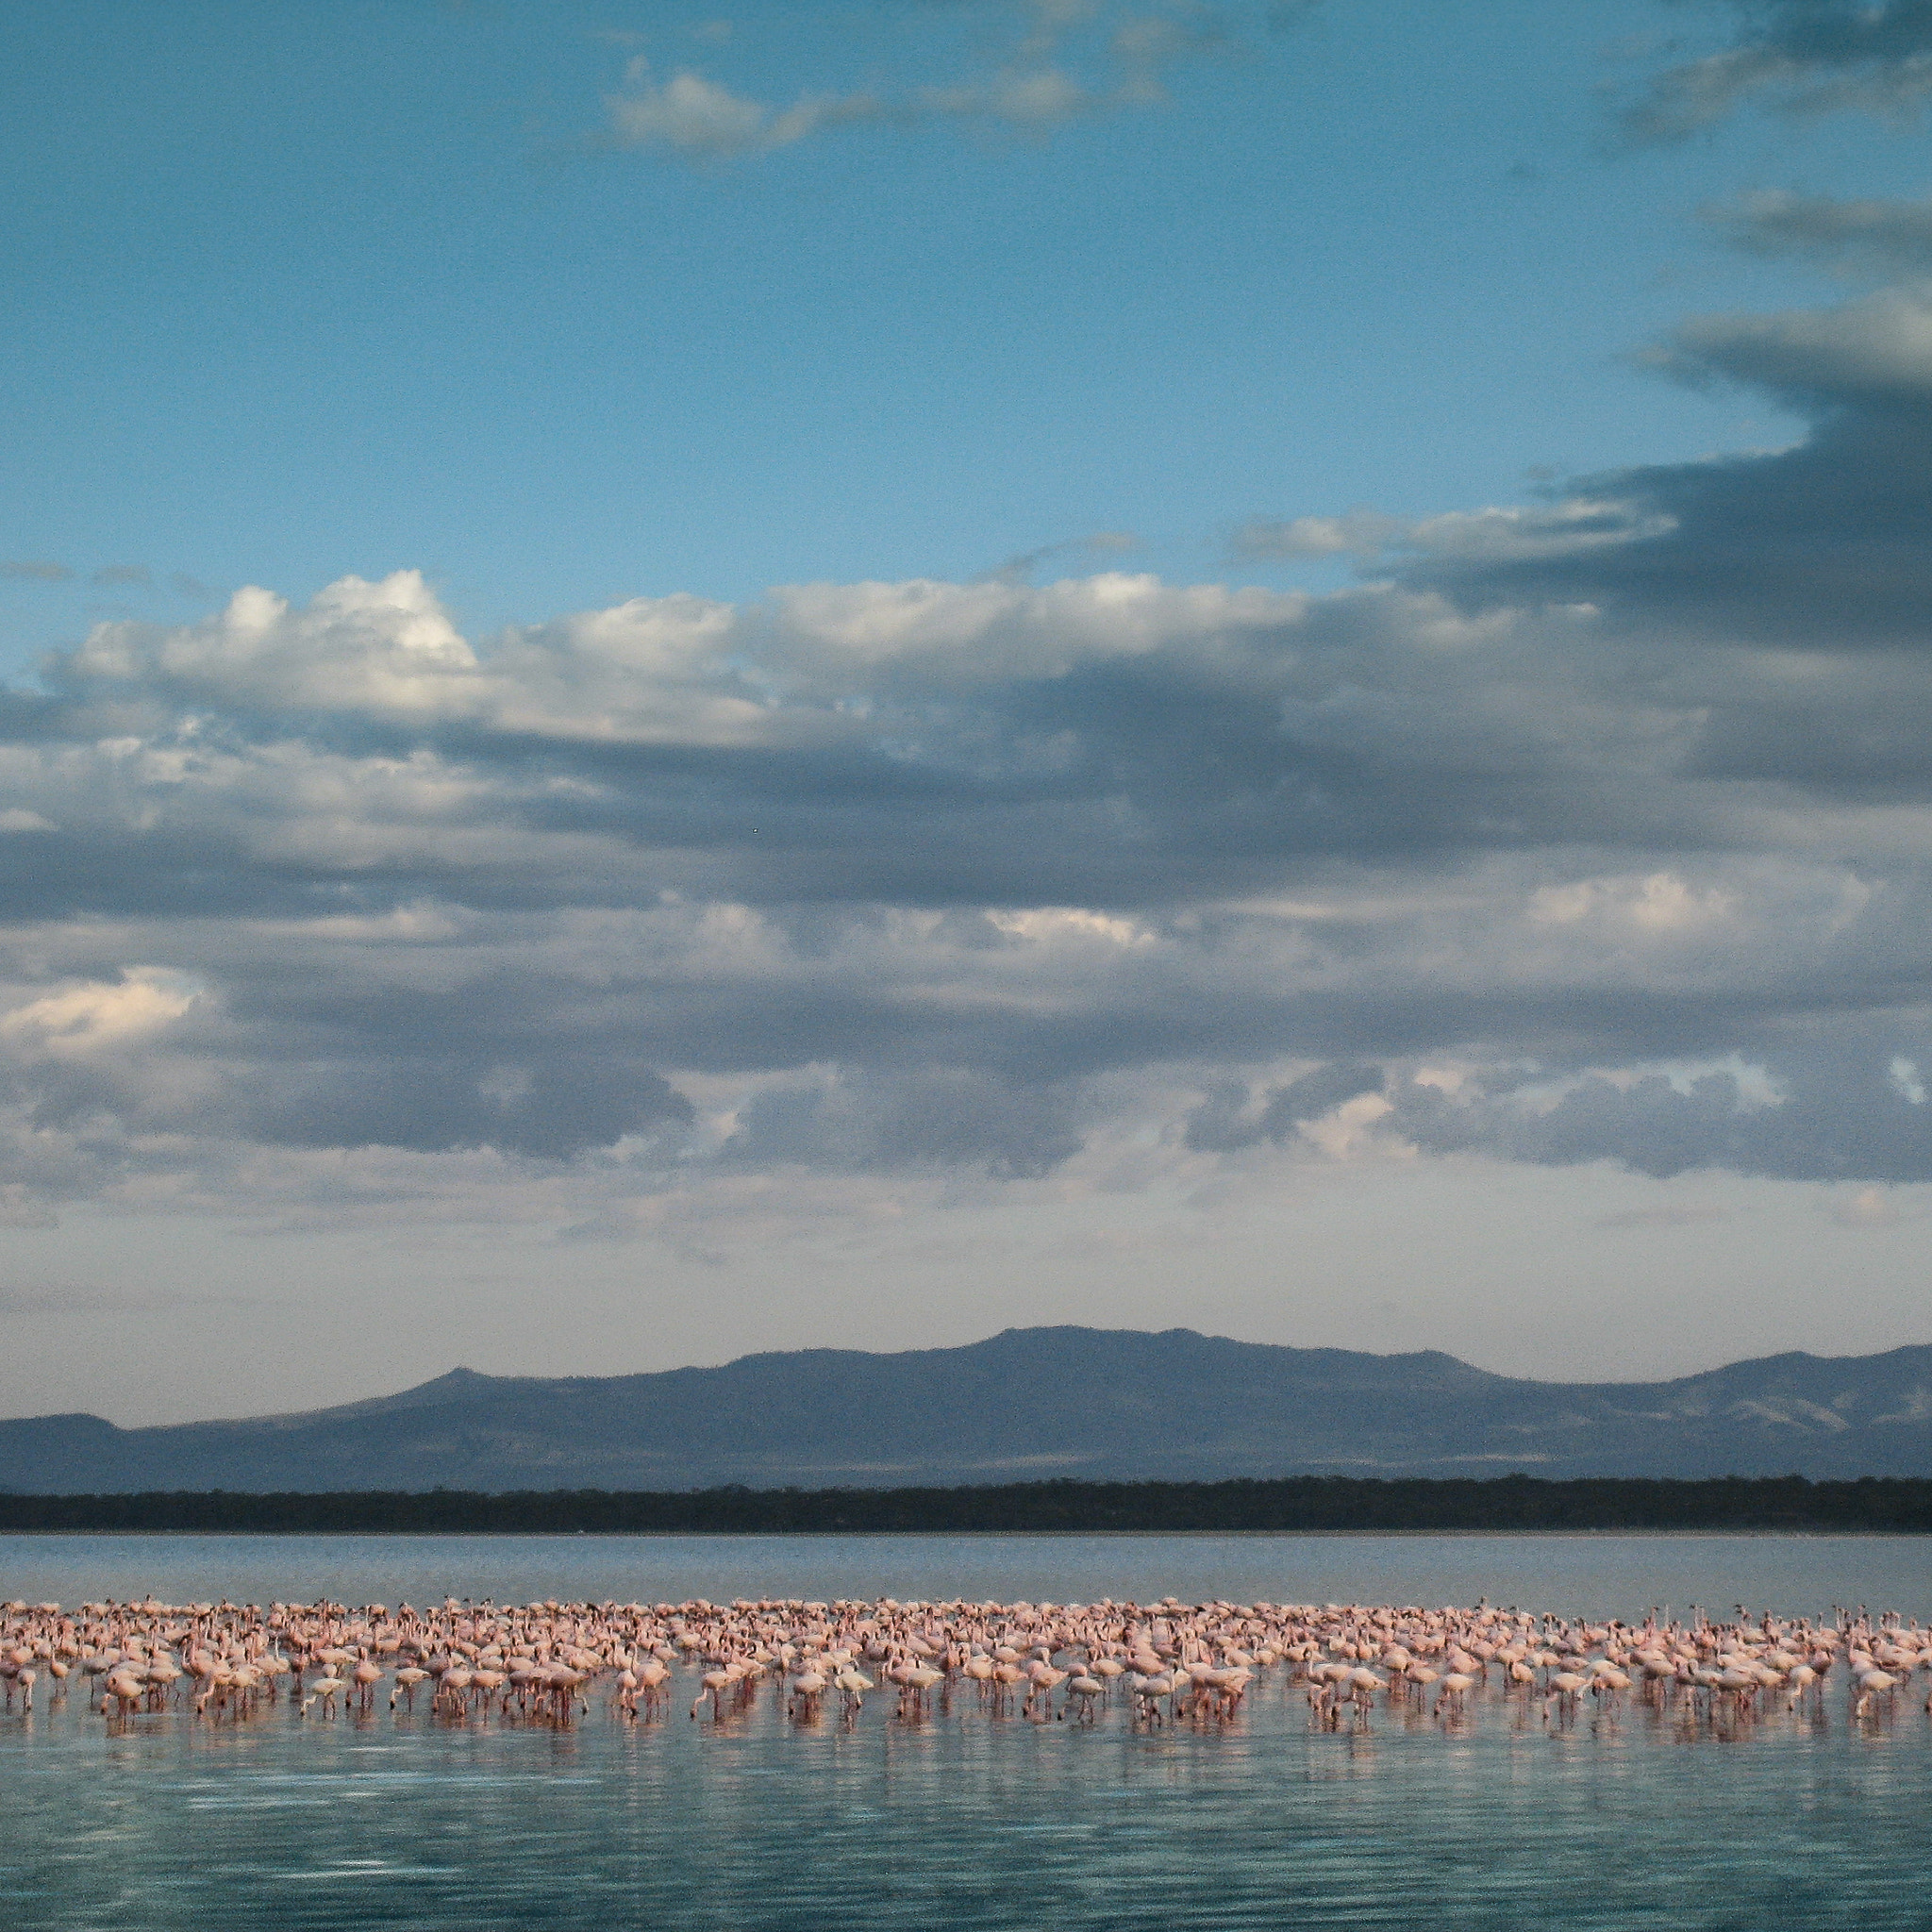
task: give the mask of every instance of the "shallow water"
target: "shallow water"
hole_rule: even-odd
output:
[[[33,1601],[157,1595],[163,1600],[419,1602],[449,1593],[498,1600],[680,1601],[703,1597],[985,1597],[1054,1601],[1205,1599],[1512,1605],[1567,1614],[1641,1616],[1655,1604],[1725,1612],[1738,1603],[1791,1615],[1822,1615],[1838,1604],[1897,1607],[1911,1615],[1932,1609],[1932,1540],[1907,1536],[1675,1535],[1603,1533],[1527,1536],[1483,1535],[1066,1534],[914,1536],[513,1536],[0,1534],[0,1591]]]
[[[284,1704],[239,1726],[172,1713],[108,1725],[83,1700],[0,1721],[0,1919],[19,1928],[455,1926],[785,1928],[1405,1926],[1753,1928],[1932,1926],[1921,1840],[1932,1790],[1932,1726],[1916,1695],[1883,1722],[1851,1724],[1839,1689],[1819,1721],[1781,1712],[1741,1732],[1682,1724],[1639,1707],[1546,1725],[1538,1704],[1491,1695],[1459,1725],[1377,1707],[1365,1732],[1317,1731],[1277,1668],[1227,1726],[1140,1731],[1115,1707],[1091,1726],[989,1717],[969,1692],[918,1724],[872,1698],[856,1724],[788,1725],[771,1696],[722,1725],[673,1715],[631,1728],[596,1710],[570,1731],[412,1717],[298,1721]],[[1813,1613],[1841,1603],[1932,1610],[1932,1549],[1916,1540],[1682,1537],[576,1539],[0,1538],[0,1593],[65,1600],[154,1591],[164,1598],[476,1597],[990,1596],[1092,1601],[1100,1596],[1505,1603],[1600,1615],[1697,1603]]]

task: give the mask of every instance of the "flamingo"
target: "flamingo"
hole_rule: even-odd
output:
[[[306,1717],[311,1707],[319,1701],[324,1704],[326,1713],[332,1716],[336,1708],[334,1701],[336,1694],[344,1688],[345,1680],[328,1671],[315,1679],[307,1697],[300,1704],[298,1715]]]

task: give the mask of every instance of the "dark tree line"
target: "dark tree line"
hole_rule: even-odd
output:
[[[0,1530],[306,1532],[736,1533],[1124,1531],[1473,1531],[1609,1530],[1932,1531],[1932,1478],[1890,1478],[1811,1481],[1800,1476],[1702,1479],[1592,1478],[1562,1480],[1509,1475],[1484,1479],[1392,1479],[1321,1476],[1201,1482],[1085,1482],[1067,1479],[997,1486],[883,1490],[720,1489],[673,1492],[584,1491],[272,1493],[225,1491],[67,1495],[0,1494]]]

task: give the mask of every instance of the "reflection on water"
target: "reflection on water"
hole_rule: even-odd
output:
[[[500,1601],[800,1597],[911,1598],[958,1593],[1005,1600],[1189,1599],[1516,1604],[1540,1610],[1641,1618],[1654,1605],[1728,1611],[1736,1602],[1816,1617],[1841,1604],[1924,1610],[1931,1567],[1925,1540],[1907,1536],[1605,1535],[1118,1535],[741,1537],[440,1536],[0,1535],[0,1589],[30,1601],[156,1596],[177,1603],[225,1591],[236,1601],[425,1601],[450,1591]]]
[[[575,1727],[442,1722],[426,1711],[301,1722],[282,1701],[245,1724],[145,1713],[113,1724],[87,1714],[84,1694],[0,1721],[0,1921],[16,1927],[690,1927],[741,1932],[814,1927],[1395,1927],[1923,1928],[1932,1924],[1919,1847],[1932,1790],[1932,1722],[1914,1699],[1854,1724],[1842,1699],[1747,1723],[1642,1705],[1543,1717],[1541,1701],[1486,1693],[1441,1720],[1399,1705],[1327,1731],[1277,1669],[1224,1724],[1139,1728],[1117,1702],[1091,1725],[993,1716],[967,1692],[912,1724],[870,1700],[857,1723],[789,1724],[769,1694],[720,1724],[674,1715],[628,1725],[598,1709]],[[626,1542],[593,1540],[16,1539],[0,1541],[0,1592],[75,1601],[93,1595],[423,1598],[449,1589],[503,1598],[788,1595],[1223,1596],[1289,1600],[1509,1601],[1569,1611],[1745,1602],[1808,1614],[1844,1601],[1926,1614],[1925,1545],[1902,1539],[935,1539]]]

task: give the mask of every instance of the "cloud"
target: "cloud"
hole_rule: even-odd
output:
[[[58,1216],[25,1185],[19,1182],[0,1184],[0,1226],[20,1229],[44,1229],[58,1226]]]
[[[746,1104],[720,1154],[724,1161],[758,1168],[794,1163],[860,1173],[892,1172],[909,1168],[978,1167],[996,1178],[1039,1176],[1049,1173],[1080,1149],[1076,1094],[1068,1082],[1043,1083],[976,1069],[953,1067],[853,1077],[824,1077],[766,1088]]]
[[[825,128],[881,119],[883,105],[871,95],[803,96],[787,108],[774,109],[731,92],[688,70],[660,84],[641,75],[631,92],[607,101],[612,136],[621,146],[666,149],[685,158],[727,158],[771,153]]]
[[[1406,521],[1362,507],[1338,516],[1304,516],[1282,521],[1253,519],[1236,528],[1229,545],[1235,561],[1349,556],[1368,566],[1430,557],[1467,561],[1498,561],[1567,556],[1664,532],[1673,526],[1670,518],[1628,500],[1574,495],[1543,506],[1494,508]]]
[[[0,1039],[33,1056],[59,1059],[92,1057],[147,1038],[182,1017],[195,1002],[195,990],[175,974],[151,969],[133,969],[118,983],[83,985],[50,993],[0,1015]]]
[[[1285,520],[1252,519],[1235,530],[1229,547],[1237,560],[1307,558],[1344,555],[1373,560],[1405,541],[1410,526],[1407,522],[1366,508],[1358,508],[1340,516],[1305,516]]]
[[[0,576],[22,580],[48,582],[71,581],[76,574],[71,568],[57,562],[41,559],[0,561]]]
[[[1932,291],[1909,282],[1824,308],[1690,317],[1642,358],[1656,371],[1693,386],[1740,385],[1764,392],[1809,425],[1787,448],[1615,473],[1579,484],[1576,498],[1617,505],[1622,530],[1602,527],[1603,541],[1484,555],[1441,551],[1417,558],[1404,580],[1449,595],[1463,610],[1574,601],[1601,610],[1607,629],[1669,641],[1682,674],[1701,661],[1683,646],[1736,644],[1747,678],[1770,668],[1770,646],[1815,652],[1840,668],[1846,650],[1865,653],[1857,728],[1843,715],[1819,716],[1798,696],[1789,658],[1748,711],[1720,705],[1709,734],[1710,754],[1736,771],[1790,772],[1824,756],[1824,741],[1840,734],[1846,759],[1877,782],[1892,761],[1878,687],[1920,719],[1927,690],[1915,666],[1932,584],[1925,533],[1932,494]]]
[[[95,587],[147,587],[153,583],[153,575],[145,566],[120,564],[103,566],[91,573],[89,581]]]
[[[1231,1083],[1219,1088],[1188,1116],[1185,1128],[1186,1145],[1198,1151],[1232,1152],[1267,1141],[1280,1144],[1295,1131],[1365,1094],[1381,1095],[1385,1076],[1379,1066],[1335,1064],[1320,1067],[1265,1093],[1257,1108],[1244,1088]]]
[[[1897,1224],[1900,1216],[1895,1204],[1884,1188],[1865,1187],[1839,1196],[1833,1205],[1834,1218],[1842,1225],[1855,1228],[1887,1227]]]
[[[1400,520],[1368,508],[1252,523],[1234,541],[1245,557],[1353,557],[1366,579],[1331,594],[1168,580],[1118,567],[1033,583],[1048,557],[1114,555],[1115,535],[1045,548],[982,580],[793,583],[753,602],[651,596],[469,638],[419,571],[341,579],[302,604],[252,585],[192,623],[103,622],[0,702],[0,1204],[32,1217],[76,1199],[313,1223],[500,1218],[604,1233],[653,1230],[700,1252],[710,1222],[830,1223],[967,1190],[1119,1190],[1291,1165],[1409,1159],[1611,1164],[1658,1177],[1720,1170],[1824,1184],[1836,1201],[1930,1178],[1932,691],[1924,658],[1932,564],[1932,321],[1912,283],[1813,309],[1691,318],[1651,358],[1673,379],[1753,385],[1807,424],[1789,448],[1620,472],[1531,502]]]
[[[1391,1093],[1391,1129],[1430,1152],[1479,1150],[1546,1166],[1607,1159],[1660,1179],[1690,1172],[1720,1169],[1794,1179],[1866,1177],[1904,1181],[1932,1176],[1932,1137],[1923,1116],[1889,1089],[1882,1062],[1866,1051],[1839,1063],[1827,1044],[1836,1037],[1842,1047],[1863,1028],[1824,1026],[1783,1041],[1774,1059],[1779,1091],[1766,1098],[1762,1067],[1756,1082],[1728,1068],[1589,1073],[1552,1088],[1540,1079],[1500,1081],[1481,1091],[1446,1096],[1437,1090],[1413,1087]]]
[[[1709,315],[1688,320],[1650,359],[1654,365],[1693,385],[1719,376],[1757,386],[1803,411],[1856,405],[1924,405],[1932,401],[1932,297],[1918,290],[1889,289],[1836,308],[1790,310],[1769,314]]]
[[[995,571],[986,574],[991,580],[1024,581],[1039,567],[1056,558],[1071,557],[1098,558],[1130,552],[1141,547],[1141,540],[1129,531],[1100,531],[1079,538],[1048,544],[1007,558]]]
[[[689,1124],[692,1109],[658,1074],[618,1052],[608,1057],[551,1049],[525,1055],[522,1061],[483,1062],[443,1025],[432,1025],[411,1051],[401,1042],[380,1067],[348,1040],[340,1058],[292,1058],[279,1060],[264,1077],[239,1068],[222,1089],[249,1137],[284,1147],[386,1147],[425,1152],[487,1147],[545,1160],[567,1160],[586,1151]]]
[[[915,85],[889,94],[869,90],[807,89],[784,106],[759,101],[689,68],[660,78],[642,57],[632,58],[624,90],[606,97],[607,139],[618,147],[654,151],[694,162],[734,160],[769,155],[833,128],[883,124],[903,128],[954,122],[1035,137],[1079,119],[1158,104],[1166,98],[1165,77],[1175,66],[1217,53],[1228,43],[1230,30],[1219,14],[1189,6],[1157,7],[1150,12],[1126,12],[1097,0],[1028,0],[1003,9],[1017,28],[1003,56],[984,72]]]
[[[1745,253],[1771,258],[1793,258],[1881,274],[1921,274],[1932,269],[1932,203],[1839,198],[1764,189],[1703,209],[1703,217],[1728,243]]]
[[[1623,112],[1624,128],[1635,140],[1656,142],[1678,142],[1709,128],[1750,101],[1767,97],[1782,111],[1813,114],[1850,108],[1893,116],[1918,111],[1932,88],[1932,14],[1920,0],[1727,0],[1737,28],[1729,44],[1719,51],[1666,67]]]
[[[69,675],[85,682],[150,680],[177,691],[327,710],[358,704],[390,711],[436,710],[475,668],[474,653],[451,625],[419,573],[403,571],[376,585],[348,577],[329,587],[299,613],[268,591],[248,587],[237,592],[218,617],[199,625],[160,630],[130,624],[100,625],[68,661]]]

